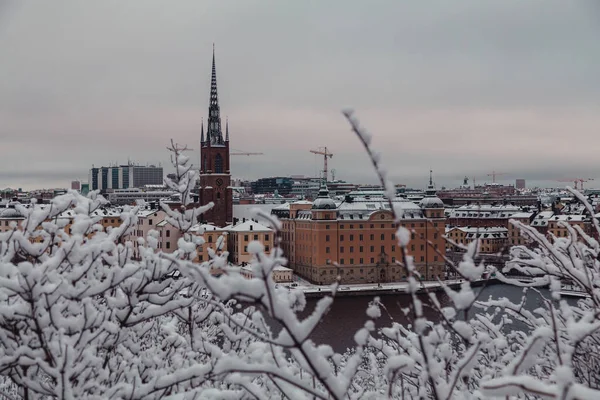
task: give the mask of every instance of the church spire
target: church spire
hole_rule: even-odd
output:
[[[215,54],[214,43],[213,45],[212,71],[211,80],[211,87],[210,96],[209,113],[207,133],[207,141],[212,145],[224,145],[223,137],[221,128],[220,109],[218,102],[218,100]]]
[[[432,169],[430,169],[430,173],[429,186],[433,186],[432,173]]]
[[[229,132],[228,117],[226,117],[226,136],[225,141],[228,142],[229,140]]]
[[[203,144],[205,140],[204,135],[204,130],[203,119],[202,117],[201,128],[201,144]]]

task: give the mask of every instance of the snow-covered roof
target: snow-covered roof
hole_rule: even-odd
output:
[[[230,225],[224,228],[220,228],[215,226],[216,225],[208,224],[197,224],[190,228],[191,233],[192,232],[198,232],[199,230],[203,230],[203,232],[208,232],[217,231],[219,232],[224,231],[231,227],[233,225]]]
[[[444,204],[442,200],[436,196],[434,197],[425,197],[419,202],[419,206],[423,208],[444,208]]]
[[[229,231],[238,232],[268,232],[272,231],[272,229],[260,223],[251,220],[247,220],[247,221],[239,223],[232,227],[228,228]]]
[[[531,212],[520,212],[518,213],[512,214],[511,217],[513,219],[517,219],[532,218],[530,217],[534,214]]]

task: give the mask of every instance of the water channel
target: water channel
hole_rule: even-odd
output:
[[[333,306],[314,332],[312,338],[316,344],[330,344],[336,352],[344,352],[347,348],[355,346],[353,338],[355,332],[362,327],[368,318],[366,312],[369,302],[373,300],[373,296],[361,296],[357,297],[340,297],[335,300]],[[408,324],[409,320],[404,314],[402,309],[407,307],[410,301],[408,295],[403,294],[379,296],[386,310],[382,310],[382,316],[376,320],[376,326],[380,328],[390,326],[393,321],[404,324]],[[496,299],[505,297],[514,302],[519,303],[523,295],[523,288],[502,284],[495,284],[483,288],[479,300],[485,300],[490,297]],[[529,290],[526,296],[525,308],[532,310],[543,305],[541,297],[536,292]],[[307,307],[303,314],[307,315],[313,310],[318,299],[310,298],[307,302]],[[442,292],[436,292],[442,306],[449,305],[449,298]],[[430,307],[425,307],[424,312],[429,319],[437,320],[437,315]],[[426,295],[419,295],[422,300],[426,301]],[[474,290],[477,294],[481,288],[475,287]],[[474,312],[481,311],[475,309]]]

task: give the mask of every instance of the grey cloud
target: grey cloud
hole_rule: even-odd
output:
[[[443,1],[373,1],[295,2],[263,1],[129,1],[78,2],[65,0],[49,3],[1,2],[0,12],[0,171],[23,171],[24,175],[0,175],[0,186],[17,186],[28,173],[57,166],[79,177],[92,165],[131,158],[144,162],[169,161],[165,146],[171,137],[198,149],[200,119],[207,116],[211,42],[216,42],[221,113],[230,117],[233,148],[266,153],[262,157],[233,159],[234,174],[251,178],[279,174],[313,174],[316,166],[309,149],[327,144],[335,153],[333,163],[340,178],[359,181],[375,180],[357,141],[351,135],[338,110],[353,105],[383,151],[391,177],[417,185],[426,177],[430,166],[439,172],[440,184],[456,184],[462,177],[498,168],[540,180],[556,175],[595,174],[594,150],[600,143],[595,131],[599,122],[600,84],[596,77],[600,61],[600,7],[595,0],[572,2],[549,0],[542,3],[513,0],[482,2],[477,0]],[[41,176],[38,182],[28,181],[32,187],[50,182]]]

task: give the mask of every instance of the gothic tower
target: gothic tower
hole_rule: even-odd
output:
[[[213,46],[212,69],[208,125],[205,138],[204,125],[202,121],[201,133],[200,154],[201,158],[199,195],[201,204],[214,203],[213,208],[201,216],[202,222],[211,223],[221,228],[233,222],[233,209],[230,168],[229,137],[228,120],[225,129],[225,140],[223,137],[221,125],[220,110],[218,102],[216,71],[214,45]]]

